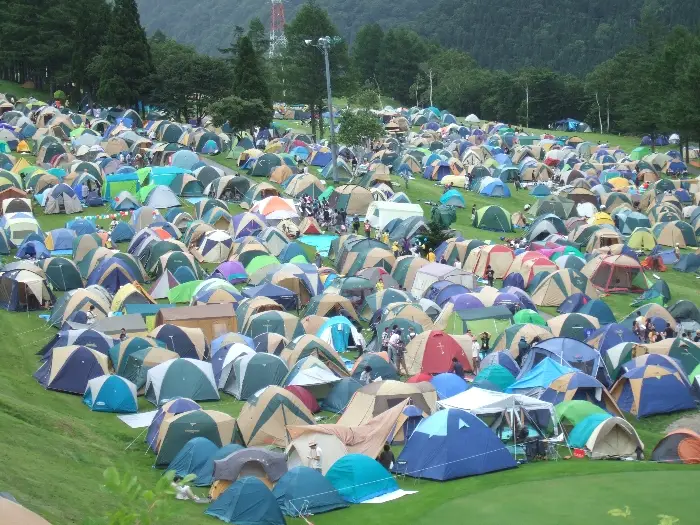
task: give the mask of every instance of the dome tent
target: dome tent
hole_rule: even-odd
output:
[[[126,413],[136,413],[138,409],[136,386],[128,380],[116,375],[104,375],[88,381],[86,390],[84,394],[83,401],[92,411]]]
[[[251,476],[247,476],[235,482],[213,502],[208,507],[204,514],[215,517],[225,522],[240,525],[285,525],[285,519],[275,497],[265,484],[258,478]]]
[[[338,459],[328,471],[326,477],[344,500],[353,503],[359,503],[398,490],[398,485],[392,476],[376,460],[360,454],[349,454]]]
[[[273,489],[273,493],[283,513],[291,517],[300,517],[310,514],[314,515],[349,506],[340,496],[333,486],[322,474],[308,467],[299,466],[291,469],[280,478]]]

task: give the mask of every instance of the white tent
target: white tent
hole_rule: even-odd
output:
[[[435,263],[429,263],[418,270],[416,274],[411,292],[413,296],[418,298],[423,297],[424,294],[432,284],[440,280],[447,280],[456,284],[460,284],[470,289],[474,289],[477,285],[475,276],[473,274],[460,269],[457,269],[450,265]]]
[[[542,417],[534,417],[538,414],[549,413],[549,421],[555,426],[555,434],[559,433],[556,429],[557,421],[553,404],[520,394],[511,394],[496,392],[476,387],[473,387],[466,391],[446,399],[437,401],[438,408],[452,408],[464,410],[482,418],[491,416],[491,428],[500,427],[503,415],[513,423],[513,416],[522,425],[521,414],[525,415],[533,422],[538,421],[542,423]],[[547,424],[542,424],[540,428],[544,428]]]
[[[254,355],[256,351],[241,343],[233,343],[230,347],[227,352],[219,351],[212,359],[212,364],[218,360],[223,362],[219,368],[221,371],[218,383],[218,388],[223,391],[229,381],[233,382],[234,377],[230,374],[233,370],[233,362],[239,357],[245,355]]]
[[[420,205],[416,204],[385,201],[375,201],[370,204],[366,213],[366,219],[373,228],[384,229],[388,223],[394,219],[407,219],[411,217],[418,216],[423,217],[423,211]]]
[[[475,114],[470,114],[465,118],[465,122],[473,123],[477,123],[481,121],[480,120]]]

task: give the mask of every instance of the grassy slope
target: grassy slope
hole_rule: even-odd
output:
[[[111,503],[100,494],[101,473],[109,464],[134,472],[146,486],[154,483],[161,472],[151,468],[154,456],[147,454],[139,431],[129,429],[113,415],[88,412],[79,397],[44,391],[31,377],[38,364],[35,354],[56,332],[43,324],[34,313],[24,314],[0,311],[0,426],[5,437],[0,452],[0,490],[10,491],[22,502],[56,524],[79,523]],[[615,462],[590,462],[586,460],[535,464],[512,471],[446,483],[400,480],[400,484],[408,490],[418,490],[420,494],[377,507],[360,505],[343,511],[314,517],[314,523],[396,523],[443,519],[455,521],[465,513],[478,517],[482,523],[503,523],[504,519],[517,517],[520,522],[559,523],[563,517],[571,524],[588,524],[592,518],[610,522],[605,513],[612,506],[631,505],[641,516],[665,513],[681,517],[684,524],[694,521],[693,488],[700,480],[700,470],[691,467]],[[649,450],[661,436],[664,428],[675,416],[667,416],[636,423]],[[437,200],[442,190],[425,181],[412,181],[407,192],[414,201]],[[472,229],[467,210],[459,212],[455,227],[471,238],[498,238],[498,234]],[[178,522],[185,525],[202,523],[203,507],[178,502],[181,512]],[[242,404],[225,395],[222,401],[207,406],[236,416]],[[65,216],[45,216],[37,212],[42,227],[46,230],[64,226]],[[511,211],[521,208],[530,198],[521,193],[511,200],[496,201]],[[657,498],[657,486],[674,484],[673,495]],[[466,202],[484,205],[491,200],[469,194]],[[674,294],[681,296],[684,283],[670,280]],[[616,308],[618,315],[630,311],[621,305]],[[89,214],[107,213],[107,209],[92,209]],[[141,410],[150,410],[151,406],[141,399]],[[541,498],[544,491],[551,497]]]
[[[33,97],[39,100],[48,101],[50,94],[46,92],[34,89],[28,89],[23,87],[18,84],[11,82],[0,80],[0,93],[7,94],[12,94],[19,98]]]

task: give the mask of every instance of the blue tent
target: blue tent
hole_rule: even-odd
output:
[[[578,308],[575,312],[592,316],[598,319],[601,325],[615,323],[616,319],[609,305],[600,299],[596,299],[594,300],[590,300]]]
[[[602,366],[600,353],[586,343],[573,339],[562,337],[558,337],[539,342],[536,346],[532,348],[527,357],[522,364],[520,378],[526,373],[533,369],[534,366],[546,357],[550,357],[560,364],[570,367],[575,368],[595,377],[598,373],[598,369]]]
[[[72,250],[73,240],[76,236],[75,232],[73,230],[66,228],[58,228],[47,233],[47,240],[49,236],[53,244],[51,248],[52,251],[59,250]]]
[[[586,342],[597,348],[601,353],[619,344],[628,342],[635,343],[639,343],[639,338],[629,329],[617,323],[611,323],[600,328],[591,334]]]
[[[83,397],[83,401],[92,411],[122,413],[135,413],[138,411],[137,392],[136,386],[128,380],[118,375],[106,375],[90,380],[87,384],[87,388]]]
[[[111,232],[110,237],[111,241],[115,243],[131,241],[135,233],[134,228],[129,223],[120,221]]]
[[[561,364],[545,356],[534,368],[522,371],[517,381],[507,388],[505,392],[512,393],[520,393],[524,394],[541,392],[549,386],[552,381],[565,374],[576,371],[565,364]]]
[[[229,444],[220,448],[210,440],[204,437],[196,437],[189,440],[171,462],[168,467],[169,470],[174,470],[178,476],[183,477],[189,474],[194,474],[196,477],[192,483],[197,486],[209,486],[213,483],[214,461],[224,458],[233,453],[243,449],[242,445],[234,444]]]
[[[502,197],[506,198],[511,197],[511,193],[508,187],[504,182],[499,179],[497,179],[490,182],[480,189],[479,194],[492,197]]]
[[[274,495],[280,508],[285,515],[292,517],[299,517],[303,515],[314,515],[349,506],[340,496],[331,483],[319,472],[308,467],[300,466],[291,469],[278,480],[273,490]]]
[[[373,458],[359,454],[349,454],[338,459],[327,472],[326,477],[344,500],[353,503],[359,503],[398,490],[398,484],[387,470]]]
[[[413,477],[443,481],[513,468],[518,466],[512,455],[492,430],[477,417],[465,411],[457,409],[446,409],[437,412],[420,423],[399,456],[393,469],[396,473]]]
[[[363,386],[357,379],[351,377],[347,377],[340,380],[334,384],[331,390],[322,402],[320,407],[324,410],[335,413],[342,413],[347,406],[355,392]]]
[[[452,373],[443,373],[435,376],[429,381],[434,387],[437,393],[439,399],[443,399],[454,396],[467,390],[469,386],[465,380],[457,375]]]
[[[678,371],[674,371],[655,365],[648,365],[631,369],[620,378],[611,392],[621,410],[633,414],[639,418],[658,414],[695,409],[696,405],[691,389],[683,379]]]
[[[242,291],[242,295],[247,298],[266,297],[274,300],[286,310],[296,310],[298,306],[298,296],[292,291],[283,287],[268,283],[266,283],[258,286],[245,288]]]
[[[47,248],[42,242],[34,240],[25,240],[18,248],[16,255],[17,258],[22,259],[41,259],[51,256]]]
[[[87,281],[87,285],[99,285],[107,289],[110,293],[114,294],[120,288],[135,281],[139,282],[143,282],[143,277],[135,272],[134,269],[123,260],[116,257],[109,257],[100,262],[98,266],[90,272]]]
[[[282,263],[286,263],[290,262],[293,258],[300,255],[306,258],[306,254],[300,244],[296,242],[289,242],[282,250],[278,256],[279,261]]]
[[[66,227],[76,232],[77,236],[88,234],[96,233],[97,229],[94,223],[86,219],[78,218],[67,222]]]
[[[483,358],[479,368],[484,369],[493,365],[499,365],[505,368],[515,377],[519,376],[520,369],[518,365],[508,352],[492,352]]]
[[[348,318],[341,316],[335,316],[328,319],[319,329],[315,335],[325,341],[329,342],[334,349],[339,352],[346,351],[349,345],[353,327],[352,323]]]
[[[440,203],[446,205],[450,205],[461,208],[465,208],[466,205],[464,197],[457,189],[451,189],[446,192],[440,197]]]
[[[261,480],[255,477],[248,476],[240,479],[233,484],[215,500],[208,507],[204,514],[215,517],[225,522],[240,525],[283,525],[287,523],[273,494]]]
[[[584,448],[588,440],[595,429],[604,421],[612,417],[610,414],[604,413],[596,413],[588,416],[575,425],[571,432],[569,434],[567,439],[569,446],[580,448]]]
[[[551,195],[551,191],[550,190],[546,185],[542,184],[536,184],[530,192],[530,195],[537,197],[545,197]]]
[[[579,312],[580,308],[592,300],[586,294],[578,292],[566,298],[557,309],[557,313],[563,314]]]

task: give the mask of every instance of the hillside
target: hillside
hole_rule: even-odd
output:
[[[645,5],[655,5],[653,18],[659,31],[679,24],[696,25],[700,20],[700,4],[678,0],[592,0],[585,2],[574,0],[561,0],[555,4],[541,0],[523,2],[516,0],[438,0],[430,4],[420,0],[396,0],[389,2],[374,0],[318,0],[319,4],[326,8],[342,34],[351,41],[359,28],[366,23],[377,22],[384,27],[404,25],[447,46],[463,49],[472,54],[482,66],[514,70],[525,65],[544,66],[564,72],[583,74],[639,37],[640,12]],[[269,2],[257,0],[199,0],[194,8],[190,0],[138,0],[142,21],[150,32],[159,29],[181,42],[195,45],[201,51],[213,54],[229,43],[236,25],[245,26],[250,19],[257,16],[268,26],[270,7]],[[287,18],[291,19],[303,0],[287,0],[285,4]]]

